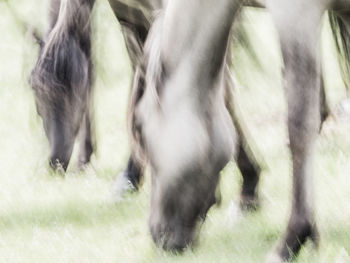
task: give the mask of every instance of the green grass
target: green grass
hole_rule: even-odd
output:
[[[198,246],[182,255],[171,255],[156,248],[151,240],[147,225],[149,211],[150,185],[148,176],[140,192],[117,204],[112,201],[111,184],[116,174],[124,168],[129,152],[126,128],[126,112],[131,76],[131,70],[119,27],[105,0],[100,0],[95,11],[94,48],[97,67],[95,91],[95,120],[98,148],[91,167],[84,173],[79,173],[76,168],[76,152],[65,179],[50,173],[46,164],[49,150],[40,119],[36,114],[33,95],[27,84],[28,76],[38,50],[30,36],[24,35],[4,4],[0,2],[0,231],[0,262],[240,262],[263,262],[266,255],[274,246],[286,226],[290,205],[290,156],[287,147],[287,136],[285,123],[286,109],[279,68],[281,63],[274,30],[269,17],[261,12],[247,12],[247,25],[255,48],[265,70],[261,73],[251,64],[242,50],[236,50],[235,56],[237,77],[242,86],[238,94],[243,114],[268,167],[261,178],[260,191],[262,206],[259,212],[241,217],[237,209],[241,179],[239,172],[232,162],[223,172],[221,182],[223,201],[221,206],[212,208],[202,229]],[[317,155],[315,166],[316,213],[322,237],[321,245],[317,251],[308,243],[303,249],[297,262],[350,262],[350,182],[349,178],[350,124],[343,120],[329,120],[317,143]],[[330,104],[334,107],[346,94],[340,78],[327,25],[323,33],[324,68]],[[38,0],[10,0],[21,18],[40,28],[44,28],[46,5]]]

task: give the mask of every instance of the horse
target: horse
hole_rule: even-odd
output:
[[[157,15],[145,44],[145,58],[139,74],[145,76],[145,87],[139,86],[133,89],[136,98],[132,110],[134,139],[149,160],[152,172],[151,212],[149,222],[151,234],[155,243],[167,250],[181,251],[195,240],[198,221],[204,219],[210,207],[216,202],[215,195],[220,172],[233,155],[237,136],[226,102],[227,86],[230,77],[228,68],[229,62],[228,42],[231,25],[226,25],[217,17],[218,9],[206,10],[207,14],[215,12],[209,19],[201,20],[201,16],[189,11],[204,6],[208,7],[209,1],[199,3],[195,1],[186,4],[186,8],[182,8],[182,14],[174,12],[173,7],[180,7],[177,1],[168,1],[164,10]],[[202,23],[201,29],[195,27]],[[216,24],[225,26],[215,28]],[[208,32],[205,28],[215,29]],[[219,38],[224,31],[224,36]],[[141,97],[136,95],[142,93]],[[223,9],[228,10],[227,6]]]
[[[350,56],[348,50],[350,26],[350,2],[342,0],[316,0],[304,1],[272,0],[260,1],[220,0],[194,1],[178,0],[168,2],[152,27],[153,34],[148,37],[145,45],[148,56],[144,62],[145,86],[141,97],[136,100],[133,107],[135,140],[148,158],[152,169],[152,193],[150,223],[151,233],[154,241],[167,249],[181,250],[193,242],[199,220],[205,218],[206,213],[212,204],[219,173],[234,153],[234,128],[225,104],[225,89],[223,84],[227,76],[226,68],[231,26],[243,4],[267,8],[272,17],[278,34],[284,66],[283,73],[288,109],[288,129],[292,162],[293,186],[291,212],[287,228],[278,245],[268,257],[266,262],[283,262],[297,255],[306,240],[311,239],[316,245],[320,239],[314,214],[313,181],[313,160],[315,141],[320,126],[321,66],[318,45],[322,15],[328,10],[330,14],[332,30],[337,33],[338,51],[348,66]]]
[[[44,129],[50,145],[51,150],[49,163],[53,169],[63,172],[67,169],[72,152],[75,139],[79,132],[82,138],[79,155],[79,166],[82,167],[89,162],[94,146],[92,135],[90,108],[92,78],[91,44],[91,27],[90,14],[95,1],[66,1],[52,0],[50,3],[49,28],[44,40],[39,40],[40,51],[38,59],[31,74],[30,81],[31,86],[34,91],[37,110],[43,121]]]
[[[226,100],[230,93],[228,88],[232,83],[229,71],[229,47],[231,26],[243,3],[237,0],[224,0],[219,3],[212,0],[205,2],[195,0],[188,4],[185,0],[173,1],[116,1],[110,0],[110,4],[122,26],[128,49],[135,72],[130,109],[130,124],[135,144],[135,149],[139,148],[148,160],[152,169],[152,190],[150,224],[151,235],[155,242],[166,249],[182,250],[194,240],[198,221],[205,218],[206,213],[216,201],[215,192],[220,172],[234,154],[234,150],[244,139],[238,139],[239,131],[232,121],[232,108]],[[312,152],[320,121],[320,96],[321,78],[319,56],[316,49],[320,19],[325,10],[330,9],[335,13],[334,21],[338,23],[343,41],[348,25],[346,11],[348,5],[345,1],[313,0],[307,3],[269,0],[265,2],[250,2],[249,4],[261,7],[265,5],[272,15],[279,33],[284,64],[284,72],[288,105],[288,125],[293,165],[293,199],[290,220],[284,237],[271,259],[277,262],[288,259],[298,252],[307,238],[318,241],[318,233],[313,214],[312,179]],[[136,168],[134,174],[140,178],[141,172],[133,154],[128,166]],[[252,184],[253,199],[258,176],[253,176]],[[299,13],[306,15],[300,20]],[[242,197],[245,194],[243,183]],[[340,44],[338,48],[347,48]],[[244,144],[239,149],[245,150]]]
[[[35,36],[40,46],[39,58],[31,74],[31,84],[35,94],[38,113],[42,117],[45,130],[50,143],[51,149],[50,163],[53,169],[61,169],[66,170],[69,162],[74,141],[80,128],[83,137],[80,153],[79,162],[81,167],[88,163],[94,147],[90,116],[91,85],[93,73],[91,58],[91,13],[95,1],[77,0],[72,1],[60,0],[50,1],[49,28],[44,41]],[[162,8],[161,2],[151,0],[132,5],[121,1],[111,0],[110,5],[121,26],[133,70],[137,72],[144,55],[144,45],[153,21],[153,12]],[[257,189],[261,168],[247,137],[248,132],[231,103],[232,97],[226,101],[232,118],[238,127],[239,141],[239,151],[237,162],[239,168],[243,176],[243,184],[241,198],[241,207],[246,210],[253,210],[257,208],[259,203]],[[136,154],[132,153],[125,170],[117,179],[115,183],[118,196],[131,189],[138,190],[143,175],[141,162],[137,160]],[[140,75],[136,73],[134,84],[138,93],[133,92],[132,101],[141,96],[144,80]]]
[[[313,184],[313,156],[315,140],[319,123],[318,113],[320,109],[318,102],[323,83],[320,58],[320,51],[316,48],[320,37],[321,18],[328,9],[330,23],[337,49],[343,73],[343,81],[349,86],[349,68],[350,56],[349,52],[350,26],[350,17],[348,12],[350,5],[349,1],[329,0],[297,1],[292,2],[267,0],[265,4],[271,15],[278,32],[284,64],[284,73],[285,85],[288,108],[288,128],[292,158],[293,178],[292,207],[286,232],[276,249],[270,256],[271,262],[279,262],[289,259],[298,253],[302,244],[309,238],[317,244],[319,240],[319,234],[314,215]]]
[[[145,80],[143,74],[140,74],[140,65],[144,55],[144,46],[150,29],[154,20],[154,13],[164,8],[161,2],[152,0],[144,1],[135,1],[133,4],[128,1],[113,0],[109,0],[110,5],[121,26],[122,31],[127,49],[135,76],[132,90],[137,91],[132,93],[130,101],[129,117],[130,116],[128,125],[131,133],[134,133],[133,120],[133,106],[138,99],[142,96]],[[239,109],[232,102],[234,98],[231,94],[235,87],[233,80],[227,82],[228,92],[226,104],[230,112],[231,117],[237,128],[238,136],[238,155],[236,160],[239,169],[243,177],[243,183],[240,202],[241,207],[245,210],[254,210],[258,207],[259,203],[257,192],[257,187],[262,169],[253,146],[254,142],[249,134],[249,130],[245,126],[244,121],[239,115]],[[138,160],[138,153],[134,152],[129,159],[125,170],[118,176],[114,185],[115,191],[118,199],[124,192],[133,191],[137,191],[143,176],[142,160]]]

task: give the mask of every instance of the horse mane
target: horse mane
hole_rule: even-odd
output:
[[[145,145],[142,140],[142,128],[136,114],[137,106],[141,100],[146,100],[146,103],[152,107],[157,107],[161,109],[160,97],[162,92],[161,88],[165,78],[166,78],[166,69],[164,66],[161,55],[161,49],[163,18],[163,11],[159,11],[155,14],[155,18],[148,34],[147,39],[143,48],[143,57],[140,65],[136,67],[130,99],[128,114],[128,130],[131,136],[130,137],[134,156],[140,164],[144,164],[147,160],[144,150]],[[225,78],[230,78],[230,70],[232,66],[232,48],[233,36],[232,31],[229,38],[229,42],[226,53],[224,65],[225,69]]]
[[[63,93],[75,92],[76,90],[87,86],[90,87],[91,83],[92,64],[91,59],[91,26],[90,19],[94,1],[90,0],[61,0],[57,20],[53,28],[47,34],[40,51],[38,60],[32,72],[30,81],[34,90],[45,94],[49,97],[57,96]]]
[[[163,22],[163,15],[161,11],[159,11],[155,14],[155,18],[150,29],[143,49],[144,53],[141,63],[136,69],[134,77],[128,113],[128,128],[130,135],[131,143],[134,153],[136,159],[142,164],[146,162],[144,151],[144,147],[141,134],[141,128],[138,120],[137,120],[135,111],[139,102],[143,99],[147,100],[147,103],[161,107],[159,98],[161,90],[160,91],[161,83],[163,82],[165,73],[161,57],[161,34]]]

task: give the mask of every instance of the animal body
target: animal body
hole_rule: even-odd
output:
[[[74,142],[79,132],[83,135],[79,160],[81,166],[89,162],[93,149],[92,130],[90,116],[91,89],[93,74],[93,68],[91,60],[91,13],[95,1],[81,0],[68,1],[64,0],[52,0],[50,3],[49,28],[45,37],[40,43],[40,51],[38,60],[32,72],[31,83],[35,95],[38,112],[42,118],[44,126],[51,147],[50,163],[53,168],[67,170]],[[154,14],[163,8],[163,3],[159,1],[133,1],[135,2],[111,0],[110,5],[121,26],[132,67],[136,73],[133,83],[133,88],[137,91],[132,93],[131,105],[141,97],[144,89],[145,77],[141,70],[142,62],[145,56],[144,47],[150,29],[155,19]],[[230,110],[231,116],[239,127],[239,150],[238,165],[244,177],[244,184],[242,192],[242,206],[249,209],[257,207],[258,203],[257,190],[258,179],[261,169],[247,140],[243,122],[239,121],[231,104],[231,100],[227,100],[227,105]],[[137,191],[142,177],[142,166],[136,158],[137,153],[132,152],[125,171],[118,179],[117,184],[121,194],[129,185]],[[130,121],[131,130],[134,130],[133,121]],[[226,87],[232,88],[231,82]]]
[[[292,160],[293,180],[292,209],[287,229],[276,250],[267,262],[282,262],[297,254],[302,244],[309,238],[317,242],[318,233],[314,216],[313,187],[313,158],[314,146],[320,123],[321,66],[318,44],[322,16],[328,9],[331,13],[333,30],[340,32],[338,47],[346,63],[349,57],[347,52],[350,2],[345,0],[272,0],[260,1],[222,0],[130,1],[110,0],[111,7],[121,24],[130,58],[135,72],[130,105],[130,126],[134,139],[133,153],[124,176],[137,186],[141,175],[141,166],[138,162],[138,148],[148,160],[152,171],[152,193],[149,225],[153,240],[165,249],[181,250],[192,243],[195,238],[198,221],[205,218],[206,213],[216,200],[215,193],[220,171],[232,157],[236,155],[244,179],[242,194],[242,200],[255,201],[259,170],[252,159],[239,127],[235,127],[232,117],[234,113],[229,97],[232,84],[229,71],[230,59],[229,55],[231,26],[243,4],[268,8],[278,32],[284,65],[285,88],[288,105],[288,127]],[[41,90],[43,81],[34,82],[39,112],[44,120],[44,124],[52,149],[51,163],[68,163],[64,153],[67,143],[58,143],[74,137],[78,129],[76,125],[68,125],[56,111],[85,112],[80,110],[71,110],[76,104],[64,99],[51,104],[51,97]],[[44,46],[37,66],[45,65],[45,56],[60,54],[57,49],[49,49]],[[89,61],[83,41],[79,41],[68,50],[78,50],[82,54],[80,58]],[[75,0],[70,2],[79,3],[90,11],[94,1]],[[87,66],[85,71],[80,72],[78,80],[72,77],[74,83],[90,83],[80,79],[91,68]],[[59,24],[60,12],[51,15],[53,28]],[[53,1],[52,6],[57,8],[59,1]],[[68,30],[72,35],[77,36],[75,30]],[[78,35],[78,39],[84,39],[84,35]],[[85,20],[73,19],[80,22]]]
[[[89,162],[93,149],[93,145],[90,114],[90,107],[92,79],[91,44],[91,21],[90,16],[94,1],[78,0],[80,1],[52,0],[50,4],[50,19],[48,31],[44,39],[40,44],[39,58],[31,74],[31,85],[34,91],[38,114],[42,117],[44,128],[51,148],[50,159],[50,165],[56,170],[66,170],[70,160],[75,139],[80,131],[82,138],[80,149],[79,160],[81,167]]]
[[[233,154],[234,144],[234,128],[224,101],[227,58],[231,26],[243,4],[249,4],[261,7],[265,6],[271,15],[278,33],[284,65],[283,73],[288,107],[288,128],[292,161],[293,186],[291,211],[288,226],[278,246],[268,259],[268,262],[280,262],[288,260],[299,252],[301,246],[308,238],[318,243],[319,237],[314,214],[313,181],[313,160],[315,141],[320,125],[320,108],[322,79],[320,57],[318,46],[322,16],[328,9],[330,13],[332,30],[337,35],[338,50],[347,66],[349,61],[348,46],[350,19],[348,11],[350,6],[350,1],[328,0],[293,1],[285,0],[269,0],[249,3],[237,0],[207,1],[196,0],[189,2],[185,0],[168,1],[164,10],[153,24],[150,35],[146,41],[145,48],[148,55],[144,66],[145,82],[141,97],[134,103],[134,127],[137,132],[135,137],[149,159],[152,169],[152,196],[150,226],[153,239],[167,249],[181,250],[193,241],[198,221],[203,218],[213,202],[213,198],[220,171]]]

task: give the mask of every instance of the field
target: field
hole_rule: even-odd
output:
[[[128,136],[126,130],[126,112],[131,76],[131,69],[120,30],[106,0],[98,0],[94,13],[94,53],[96,68],[95,95],[95,129],[98,148],[91,165],[84,173],[78,172],[75,152],[65,178],[50,173],[47,165],[48,143],[44,134],[41,120],[36,113],[33,94],[28,84],[28,77],[36,57],[38,49],[32,37],[22,31],[18,18],[44,31],[47,5],[38,0],[10,0],[10,4],[17,15],[17,20],[4,3],[0,2],[0,235],[0,262],[226,262],[263,262],[267,254],[274,246],[285,228],[290,208],[291,177],[290,172],[290,156],[285,122],[286,110],[280,71],[281,61],[275,34],[269,16],[262,11],[247,10],[244,20],[263,70],[254,65],[245,52],[239,47],[235,48],[235,63],[234,70],[241,85],[238,94],[241,109],[265,164],[259,188],[262,205],[257,213],[242,215],[237,207],[241,177],[234,163],[230,163],[222,173],[221,190],[223,199],[221,206],[212,208],[202,228],[198,245],[180,255],[169,254],[158,249],[153,245],[147,226],[150,196],[150,177],[148,173],[140,193],[131,195],[122,202],[116,203],[111,192],[113,180],[126,164],[129,152]],[[315,250],[311,243],[307,243],[296,262],[350,262],[350,135],[350,120],[345,113],[346,107],[340,107],[340,102],[346,98],[346,90],[341,80],[328,24],[325,23],[322,36],[322,50],[328,100],[335,114],[326,123],[317,141],[315,168],[315,193],[316,215],[322,238],[319,248]]]

